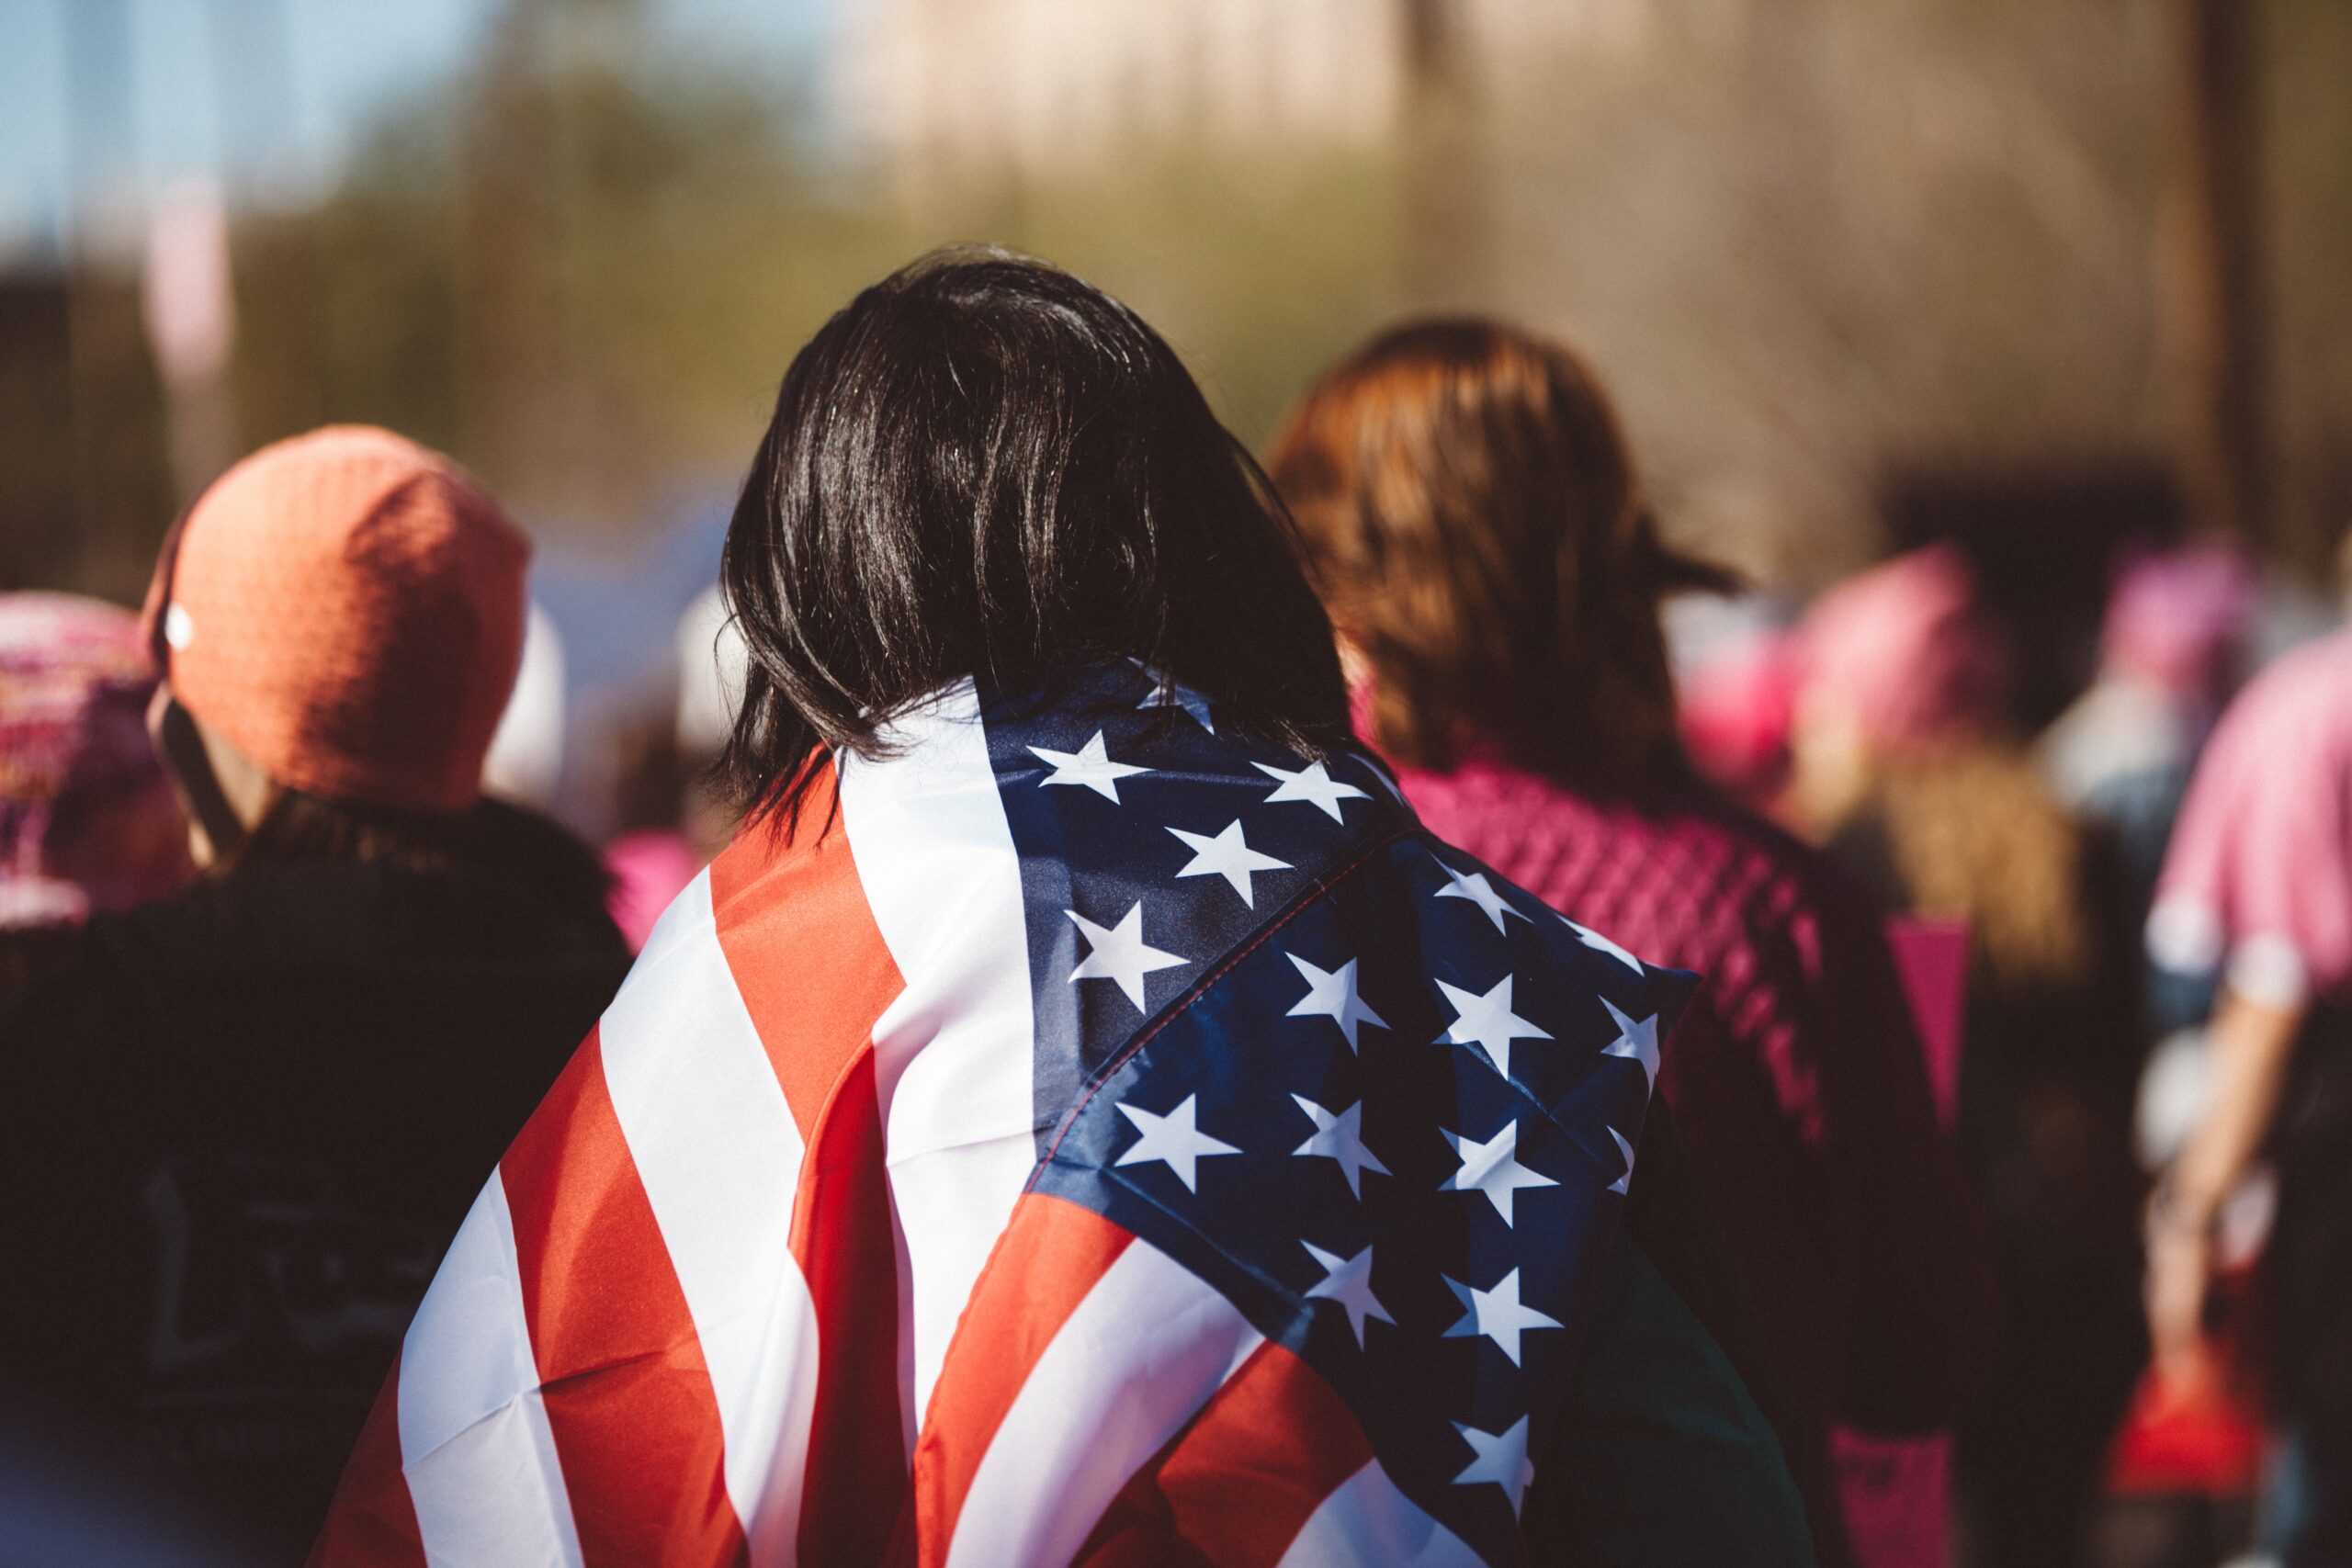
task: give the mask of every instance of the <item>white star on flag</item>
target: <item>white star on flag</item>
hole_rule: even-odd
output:
[[[1342,800],[1370,798],[1359,787],[1331,779],[1324,763],[1317,761],[1299,772],[1289,772],[1261,762],[1252,763],[1259,771],[1281,782],[1266,798],[1265,805],[1291,801],[1308,803],[1322,810],[1336,822],[1344,821],[1340,804]]]
[[[1646,971],[1641,960],[1607,937],[1562,915],[1561,919],[1582,943],[1617,959],[1638,976]]]
[[[1361,1199],[1360,1174],[1365,1168],[1381,1174],[1391,1174],[1384,1164],[1362,1144],[1360,1127],[1362,1101],[1336,1114],[1303,1096],[1293,1093],[1292,1099],[1315,1124],[1316,1130],[1293,1154],[1298,1156],[1324,1156],[1333,1158],[1339,1165],[1353,1194]]]
[[[1356,983],[1357,960],[1351,959],[1335,971],[1325,971],[1293,953],[1284,953],[1309,986],[1308,993],[1284,1015],[1288,1017],[1327,1016],[1338,1022],[1351,1051],[1358,1050],[1358,1025],[1364,1022],[1384,1029],[1388,1027],[1381,1017],[1362,1001]]]
[[[1660,1063],[1659,1049],[1657,1033],[1657,1017],[1654,1015],[1637,1022],[1603,997],[1602,1002],[1621,1032],[1617,1040],[1604,1049],[1602,1055],[1634,1060],[1641,1066],[1650,1085],[1654,1088]]]
[[[1517,1039],[1551,1040],[1552,1034],[1511,1012],[1514,977],[1507,974],[1502,980],[1481,996],[1438,980],[1437,985],[1459,1015],[1440,1043],[1478,1045],[1502,1075],[1510,1076],[1510,1043]]]
[[[1464,899],[1473,903],[1490,919],[1498,932],[1504,931],[1507,917],[1515,917],[1526,921],[1528,918],[1494,889],[1486,874],[1476,872],[1465,875],[1439,861],[1439,866],[1450,879],[1450,885],[1437,892],[1435,897]]]
[[[1181,684],[1167,688],[1155,685],[1137,705],[1137,711],[1151,711],[1172,706],[1182,708],[1212,735],[1216,732],[1207,698]]]
[[[1464,1318],[1444,1332],[1444,1337],[1485,1337],[1492,1339],[1515,1366],[1521,1363],[1521,1337],[1525,1330],[1564,1326],[1556,1320],[1521,1304],[1520,1270],[1514,1267],[1492,1290],[1478,1290],[1442,1275],[1444,1282],[1467,1310]]]
[[[1326,1273],[1326,1278],[1306,1292],[1309,1299],[1331,1300],[1342,1308],[1361,1348],[1363,1344],[1367,1317],[1394,1324],[1394,1320],[1370,1289],[1373,1250],[1369,1246],[1352,1258],[1344,1258],[1302,1240],[1302,1244]]]
[[[1501,1434],[1489,1433],[1454,1422],[1455,1430],[1474,1450],[1476,1457],[1454,1480],[1455,1484],[1496,1483],[1503,1488],[1516,1515],[1521,1509],[1523,1494],[1533,1479],[1534,1468],[1528,1455],[1530,1419],[1524,1416]]]
[[[1630,1180],[1634,1169],[1634,1151],[1623,1135],[1613,1128],[1608,1128],[1609,1134],[1615,1143],[1625,1166],[1623,1173],[1606,1190],[1622,1194],[1629,1192]]]
[[[1555,1186],[1558,1182],[1519,1163],[1516,1159],[1517,1121],[1508,1119],[1496,1135],[1483,1143],[1440,1129],[1461,1160],[1458,1171],[1441,1184],[1440,1190],[1483,1191],[1507,1225],[1514,1224],[1513,1195],[1519,1189]]]
[[[1116,786],[1118,779],[1154,771],[1145,767],[1117,762],[1108,759],[1103,733],[1099,730],[1075,754],[1033,745],[1028,750],[1055,769],[1053,774],[1041,782],[1041,786],[1074,785],[1086,787],[1115,804],[1121,804]]]
[[[1175,874],[1180,878],[1213,874],[1224,876],[1248,907],[1254,908],[1252,873],[1291,868],[1289,863],[1254,850],[1247,844],[1240,820],[1237,818],[1216,836],[1207,837],[1171,827],[1168,830],[1195,852],[1193,859]]]
[[[1153,1162],[1164,1162],[1190,1191],[1196,1191],[1196,1165],[1199,1158],[1241,1152],[1235,1146],[1199,1132],[1195,1123],[1197,1095],[1189,1095],[1168,1113],[1160,1116],[1121,1101],[1116,1108],[1135,1125],[1140,1135],[1114,1163],[1117,1166]]]
[[[1090,942],[1091,952],[1071,973],[1070,981],[1105,978],[1114,980],[1140,1011],[1145,1007],[1145,975],[1190,962],[1182,956],[1150,947],[1144,941],[1141,926],[1141,902],[1139,898],[1114,928],[1103,928],[1074,910],[1065,911]]]

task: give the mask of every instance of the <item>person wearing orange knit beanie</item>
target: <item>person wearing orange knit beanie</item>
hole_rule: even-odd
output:
[[[159,716],[164,750],[202,808],[206,782],[187,775],[209,762],[239,814],[258,819],[266,797],[294,794],[398,814],[464,813],[479,796],[482,762],[520,663],[529,543],[495,503],[450,461],[380,429],[334,426],[266,448],[232,468],[202,495],[169,540],[148,596],[146,620],[164,683],[157,713],[175,705],[193,717],[204,746],[199,759]],[[199,834],[230,828],[209,850],[225,854],[242,835],[213,813],[198,809]]]
[[[295,1554],[308,1540],[432,1268],[497,1158],[616,988],[628,963],[594,852],[551,822],[481,793],[483,760],[515,678],[524,631],[528,540],[479,485],[449,459],[383,429],[328,427],[260,449],[200,495],[167,540],[143,612],[159,680],[149,725],[187,810],[200,881],[187,893],[54,937],[0,973],[30,976],[0,999],[0,1160],[13,1200],[0,1208],[0,1370],[14,1394],[226,1518],[267,1552]]]

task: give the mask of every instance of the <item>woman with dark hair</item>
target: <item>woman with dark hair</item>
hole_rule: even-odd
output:
[[[1656,961],[1702,973],[1710,983],[1664,1051],[1657,1080],[1732,1257],[1736,1302],[1721,1308],[1752,1321],[1762,1352],[1757,1389],[1776,1423],[1826,1563],[1851,1558],[1832,1463],[1832,1430],[1899,1437],[1937,1433],[1956,1416],[1980,1286],[1957,1166],[1937,1126],[1915,1030],[1873,912],[1821,859],[1699,785],[1681,756],[1658,603],[1670,591],[1723,587],[1724,575],[1662,545],[1613,412],[1589,367],[1566,346],[1484,320],[1442,320],[1393,329],[1344,361],[1309,391],[1278,436],[1271,472],[1308,542],[1314,568],[1355,670],[1358,715],[1426,823],[1559,908]],[[1707,1229],[1703,1213],[1686,1213],[1668,1229]]]
[[[7,1173],[0,1337],[13,1391],[139,1470],[143,1487],[196,1495],[278,1557],[310,1537],[424,1284],[480,1181],[617,985],[628,963],[594,854],[552,824],[480,795],[482,761],[517,667],[527,542],[488,498],[446,460],[381,430],[328,429],[263,449],[200,497],[168,545],[148,606],[159,685],[149,721],[187,807],[200,880],[182,894],[17,942],[14,993],[0,997],[0,1156]]]
[[[1770,1434],[1719,1349],[1638,1253],[1617,1238],[1654,1048],[1687,981],[1583,942],[1553,913],[1419,829],[1380,769],[1351,746],[1340,663],[1276,503],[1165,342],[1115,299],[1044,265],[987,251],[933,256],[859,294],[794,360],[732,522],[722,580],[750,657],[728,764],[751,821],[665,915],[595,1033],[501,1164],[427,1297],[312,1560],[610,1561],[1025,1563],[1516,1562],[1809,1563],[1811,1545]]]

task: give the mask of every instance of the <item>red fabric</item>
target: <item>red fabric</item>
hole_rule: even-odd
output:
[[[160,567],[147,602],[148,631],[162,643],[168,678],[180,703],[277,782],[323,796],[411,809],[462,810],[477,797],[484,758],[519,669],[529,543],[505,514],[449,460],[381,429],[334,426],[267,446],[233,467],[196,502]]]
[[[1280,1344],[1268,1342],[1259,1348],[1115,1499],[1074,1562],[1087,1568],[1141,1568],[1177,1563],[1216,1564],[1217,1568],[1274,1568],[1323,1501],[1375,1457],[1351,1408],[1307,1362]]]
[[[1931,1089],[1935,1096],[1939,1122],[1948,1130],[1955,1124],[1965,1015],[1968,944],[1968,928],[1963,920],[1896,914],[1887,921],[1887,935],[1921,1038]]]
[[[791,1229],[791,1249],[810,1291],[820,1325],[815,1430],[828,1435],[810,1453],[797,1544],[805,1562],[876,1562],[902,1510],[910,1481],[906,1430],[912,1412],[902,1404],[897,1258],[888,1247],[825,1246],[827,1238],[888,1236],[892,1223],[871,1034],[875,1020],[905,987],[860,884],[847,833],[836,818],[836,774],[827,767],[814,780],[800,819],[815,830],[786,837],[757,829],[743,833],[711,865],[711,896],[730,971],[772,1061],[807,1145]],[[779,952],[822,953],[827,984],[812,987],[803,973],[772,961]]]
[[[609,1098],[597,1035],[592,1032],[502,1161],[526,1318],[545,1388],[544,1398],[586,1565],[667,1562],[734,1563],[747,1561],[742,1528],[724,1490],[720,1425],[715,1395],[688,1304],[667,1264],[665,1244]],[[565,1202],[566,1191],[594,1191],[594,1203]]]
[[[311,1568],[342,1563],[351,1568],[428,1568],[414,1508],[401,1472],[397,1409],[400,1367],[398,1355],[363,1428],[321,1534],[306,1562]]]
[[[1779,1389],[1769,1403],[1815,1511],[1836,1489],[1827,1438],[1833,1421],[1884,1432],[1927,1431],[1952,1421],[1987,1297],[1962,1178],[1951,1143],[1939,1133],[1917,1032],[1875,910],[1820,856],[1770,826],[1679,784],[1668,804],[1602,803],[1498,761],[1487,750],[1450,774],[1402,770],[1402,788],[1432,832],[1488,863],[1575,919],[1601,931],[1648,962],[1695,970],[1708,980],[1665,1049],[1659,1081],[1681,1143],[1706,1188]]]
[[[1017,1206],[956,1330],[956,1346],[967,1341],[997,1348],[989,1359],[950,1354],[933,1393],[915,1458],[915,1508],[902,1519],[896,1560],[919,1560],[927,1568],[941,1564],[982,1457],[1026,1380],[1066,1320],[1135,1238],[1105,1218],[1049,1195],[1031,1193]]]
[[[2126,1496],[2198,1495],[2220,1498],[2246,1497],[2256,1490],[2267,1443],[2259,1376],[2266,1357],[2250,1269],[2225,1272],[2215,1284],[2222,1321],[2194,1374],[2169,1383],[2152,1366],[2143,1375],[2110,1450],[2107,1483],[2110,1494]]]
[[[806,1157],[792,1226],[792,1250],[799,1261],[821,1325],[813,1429],[827,1436],[809,1454],[798,1536],[799,1555],[804,1562],[880,1562],[906,1499],[910,1480],[901,1393],[897,1258],[888,1247],[844,1240],[889,1236],[893,1223],[871,1047],[856,1056],[834,1092]]]

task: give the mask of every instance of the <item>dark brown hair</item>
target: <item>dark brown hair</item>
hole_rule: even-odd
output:
[[[1053,683],[1102,660],[1129,656],[1217,702],[1220,726],[1314,754],[1347,740],[1346,698],[1328,620],[1306,578],[1291,525],[1250,457],[1218,423],[1172,348],[1127,307],[1068,273],[1000,251],[936,253],[865,289],[820,329],[790,366],[731,521],[722,571],[723,594],[751,653],[744,698],[722,765],[742,807],[789,819],[815,757],[830,748],[869,753],[888,721],[960,677],[979,676],[1017,691]]]
[[[1374,740],[1395,758],[1418,766],[1449,768],[1470,735],[1493,739],[1520,764],[1557,776],[1614,781],[1676,756],[1672,689],[1657,608],[1663,594],[1681,588],[1728,589],[1730,575],[1662,546],[1613,410],[1592,372],[1568,346],[1476,318],[1408,322],[1374,340],[1313,386],[1277,436],[1270,472],[1308,543],[1316,576],[1335,620],[1372,665]]]

